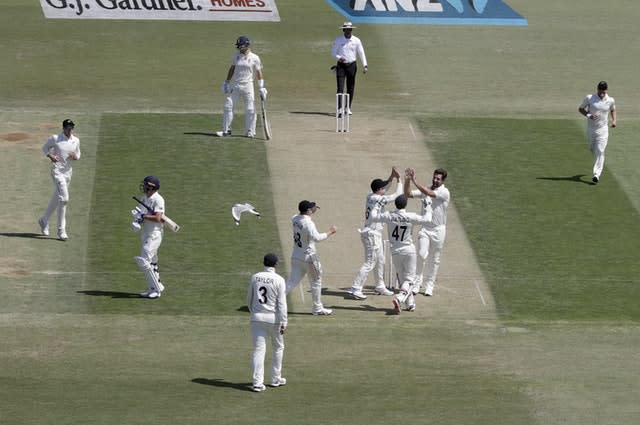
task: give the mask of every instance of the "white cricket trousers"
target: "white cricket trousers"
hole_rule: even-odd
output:
[[[254,90],[253,82],[240,84],[236,83],[233,87],[231,92],[225,99],[223,108],[224,112],[223,117],[223,132],[231,132],[234,113],[233,114],[234,105],[238,103],[241,98],[243,100],[245,109],[245,135],[250,135],[255,136],[256,124],[256,116]]]
[[[423,227],[418,234],[418,260],[416,266],[416,285],[420,288],[424,280],[425,266],[426,264],[426,287],[432,290],[434,288],[446,235],[446,225],[441,225],[428,228]]]
[[[58,234],[66,232],[66,210],[69,199],[69,187],[72,175],[72,171],[70,169],[67,173],[63,173],[52,170],[51,173],[54,187],[54,191],[47,208],[42,217],[43,221],[47,223],[55,210],[57,210],[58,218],[57,224]]]
[[[360,234],[362,243],[364,248],[364,261],[356,276],[352,285],[353,288],[361,291],[370,272],[374,270],[374,275],[376,282],[376,287],[385,287],[384,274],[385,256],[381,234],[367,229]]]
[[[292,270],[286,283],[286,291],[287,295],[299,284],[304,277],[308,273],[312,296],[312,312],[320,312],[324,307],[321,300],[322,276],[322,268],[319,259],[317,255],[307,255],[304,261],[296,258],[291,259]]]
[[[400,286],[401,292],[395,296],[402,302],[405,302],[409,306],[415,304],[412,290],[415,282],[416,256],[416,252],[401,252],[399,253],[392,253],[392,260]]]
[[[599,179],[604,167],[605,157],[605,150],[607,146],[608,142],[608,128],[606,133],[599,133],[595,131],[590,131],[588,136],[590,144],[590,150],[595,156],[595,160],[593,168],[593,175]]]
[[[162,290],[157,270],[158,256],[158,250],[162,242],[163,233],[162,230],[155,230],[148,233],[143,232],[141,235],[141,243],[142,245],[140,255],[135,257],[134,258],[137,264],[144,274],[147,284],[148,289],[151,291],[161,292]]]
[[[253,343],[252,370],[253,371],[252,380],[254,386],[260,386],[264,384],[264,365],[267,341],[269,339],[272,345],[271,378],[272,382],[277,382],[281,377],[281,373],[284,354],[284,335],[280,334],[279,325],[263,322],[252,321],[251,326]]]

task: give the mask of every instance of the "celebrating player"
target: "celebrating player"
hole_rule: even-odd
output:
[[[336,225],[330,227],[326,233],[319,233],[311,217],[319,208],[315,202],[304,200],[298,204],[299,214],[293,216],[292,221],[294,242],[291,263],[292,268],[286,286],[287,294],[298,285],[304,276],[308,273],[312,295],[312,314],[325,316],[332,314],[332,310],[324,307],[321,300],[322,276],[322,269],[319,257],[316,252],[316,248],[315,243],[326,239],[337,231]]]
[[[38,221],[42,235],[49,236],[49,228],[48,221],[53,212],[57,209],[58,217],[57,228],[58,226],[58,238],[64,242],[69,238],[66,232],[66,209],[69,198],[69,187],[72,175],[72,168],[71,161],[80,159],[81,154],[80,147],[80,139],[73,134],[75,123],[70,119],[65,119],[62,124],[63,129],[62,133],[50,136],[44,145],[42,149],[47,158],[51,161],[51,174],[54,186],[54,192],[46,210],[43,215]]]
[[[597,92],[594,94],[587,95],[578,108],[579,112],[587,118],[587,126],[590,151],[595,155],[595,162],[593,168],[593,175],[592,179],[593,183],[598,183],[604,166],[605,156],[605,150],[608,143],[608,117],[611,113],[611,127],[617,127],[617,118],[616,107],[614,98],[608,95],[608,85],[606,81],[600,81],[597,86]]]
[[[158,250],[162,242],[163,234],[163,225],[162,220],[165,209],[165,202],[163,197],[159,194],[160,182],[157,176],[150,175],[145,177],[141,183],[140,187],[144,195],[140,200],[148,207],[142,207],[143,209],[137,218],[138,222],[142,225],[141,234],[141,248],[140,255],[134,258],[139,267],[143,272],[147,282],[148,290],[140,294],[140,297],[154,299],[159,298],[164,290],[164,286],[160,281],[158,262]]]
[[[358,272],[351,287],[347,291],[356,299],[362,300],[367,298],[362,291],[363,287],[369,273],[374,270],[376,285],[373,291],[379,295],[393,295],[393,292],[386,288],[384,281],[384,273],[385,257],[382,239],[382,233],[383,224],[379,222],[373,222],[371,219],[371,213],[374,209],[380,212],[384,211],[386,204],[394,200],[399,195],[403,193],[403,186],[400,180],[400,176],[395,167],[393,167],[391,174],[387,180],[375,179],[370,183],[371,191],[367,196],[366,200],[365,219],[364,225],[359,231],[364,248],[364,254],[365,260]],[[397,187],[396,192],[390,195],[385,195],[385,192],[394,177],[397,182]]]
[[[265,87],[261,61],[259,57],[251,51],[249,38],[245,36],[239,36],[236,42],[236,47],[238,51],[234,56],[225,81],[224,82],[222,88],[223,93],[227,95],[223,107],[224,111],[223,120],[223,130],[216,133],[218,137],[231,136],[232,132],[233,110],[235,104],[242,98],[245,108],[245,136],[252,138],[256,136],[256,115],[254,95],[254,73],[258,80],[259,92],[262,99],[265,100],[268,93]]]
[[[393,262],[398,278],[401,282],[400,293],[395,296],[392,301],[396,313],[400,314],[402,303],[406,304],[407,311],[415,311],[415,303],[412,289],[415,280],[416,258],[416,250],[412,240],[413,224],[423,224],[429,221],[429,217],[419,215],[405,210],[408,200],[405,194],[401,194],[395,198],[395,202],[396,210],[391,212],[381,212],[376,209],[371,211],[371,220],[374,222],[382,222],[387,224],[388,236],[391,243],[391,251]]]
[[[432,219],[427,223],[423,224],[418,234],[418,257],[416,268],[416,280],[413,290],[414,294],[418,293],[423,282],[425,262],[427,266],[427,280],[424,294],[432,297],[446,234],[446,226],[447,210],[450,200],[450,194],[444,183],[448,172],[442,168],[434,170],[431,186],[427,187],[418,183],[415,178],[415,170],[410,168],[406,170],[404,192],[407,197],[421,197],[422,214]],[[416,186],[417,190],[410,191],[410,181]]]
[[[272,347],[271,380],[271,386],[278,387],[286,384],[286,379],[281,374],[284,351],[284,337],[287,327],[287,313],[286,285],[284,280],[275,270],[279,260],[275,254],[271,253],[265,255],[263,262],[265,269],[253,275],[247,293],[247,303],[251,316],[251,327],[253,344],[252,367],[253,392],[261,392],[265,390],[264,381],[264,364],[267,340],[271,340]]]

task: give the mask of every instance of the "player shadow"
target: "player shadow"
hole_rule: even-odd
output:
[[[597,184],[593,182],[590,180],[586,180],[582,178],[586,176],[583,174],[578,174],[580,175],[569,176],[547,177],[537,177],[536,179],[540,180],[561,181],[565,181],[581,183],[589,185],[595,185]]]
[[[182,134],[187,135],[196,135],[212,137],[218,137],[214,131],[214,133],[200,132],[185,132]]]
[[[331,308],[335,310],[346,310],[350,311],[371,312],[385,312],[386,315],[396,315],[395,311],[394,311],[393,307],[387,308],[383,308],[374,306],[367,304],[355,304],[352,306],[332,306]],[[355,299],[354,302],[358,302]]]
[[[335,112],[331,113],[332,112],[309,111],[290,111],[291,114],[308,115],[317,115],[324,116],[335,117]]]
[[[51,240],[58,241],[59,239],[43,235],[39,233],[15,232],[13,233],[0,233],[0,236],[9,237],[25,238],[40,239],[47,239]]]
[[[81,290],[76,293],[81,293],[85,295],[92,296],[99,296],[110,297],[115,299],[119,299],[142,298],[139,293],[135,293],[112,291],[90,290]]]
[[[229,388],[238,390],[243,391],[252,391],[252,383],[236,383],[227,381],[223,379],[193,378],[191,382],[203,385],[225,388]]]

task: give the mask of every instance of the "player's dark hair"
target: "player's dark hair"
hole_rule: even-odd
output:
[[[447,176],[447,172],[446,169],[442,168],[439,168],[435,170],[433,174],[435,175],[438,174],[442,176],[442,180],[444,181],[445,180]]]
[[[395,198],[395,205],[397,209],[402,209],[406,208],[408,201],[408,199],[406,195],[402,194]]]

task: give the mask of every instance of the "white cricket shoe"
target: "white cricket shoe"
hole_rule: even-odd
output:
[[[217,137],[228,137],[232,135],[231,131],[218,131],[215,133]]]
[[[253,385],[252,390],[252,391],[257,392],[262,392],[266,390],[266,388],[265,386],[261,384],[262,385]]]
[[[250,138],[254,138],[255,137],[255,133],[249,132],[247,132],[246,135],[246,137]]]
[[[156,299],[160,297],[161,295],[161,293],[157,291],[153,290],[143,293],[139,294],[144,298],[152,299]]]
[[[286,378],[282,377],[278,378],[280,379],[272,380],[271,386],[274,387],[278,387],[286,385],[287,382]]]
[[[39,218],[38,223],[40,227],[42,235],[47,236],[49,236],[49,227],[47,222],[45,222],[43,218]]]
[[[353,290],[355,291],[351,292],[352,297],[358,300],[363,300],[367,298],[367,296],[363,294],[364,293],[360,290]]]
[[[331,309],[323,308],[322,309],[315,311],[312,312],[312,315],[317,316],[327,316],[331,315],[333,311]]]
[[[347,108],[347,111],[348,115],[353,115],[353,114],[350,108]]]
[[[415,304],[412,304],[408,306],[407,311],[412,312],[414,312],[416,308]]]
[[[375,294],[378,295],[390,296],[394,294],[395,293],[384,286],[380,286],[375,288],[374,289]]]
[[[434,287],[432,285],[428,285],[425,290],[424,295],[427,296],[432,296],[433,294]]]
[[[65,231],[60,231],[58,234],[58,236],[59,240],[64,241],[68,240],[68,236]]]

